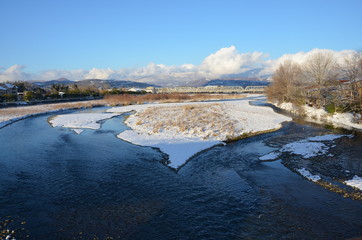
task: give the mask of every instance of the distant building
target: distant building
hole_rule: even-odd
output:
[[[149,93],[155,94],[156,92],[156,91],[155,87],[147,87],[145,91]]]
[[[244,88],[241,86],[206,86],[204,87],[173,87],[155,88],[155,93],[213,93],[234,94],[253,93],[264,93],[266,88],[266,86],[248,86]]]
[[[12,95],[16,95],[17,97],[18,93],[18,87],[12,84],[8,83],[0,83],[0,96],[6,94]]]
[[[131,92],[140,92],[145,91],[143,89],[135,88],[129,88],[128,91]]]

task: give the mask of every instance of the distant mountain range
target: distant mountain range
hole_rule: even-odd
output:
[[[55,84],[71,85],[75,84],[80,87],[81,86],[92,86],[92,87],[108,89],[113,88],[140,88],[153,87],[157,87],[159,86],[145,83],[120,80],[115,80],[109,79],[111,80],[95,79],[87,79],[79,81],[72,81],[64,78],[60,78],[60,79],[48,81],[42,81],[44,82],[38,81],[32,83],[36,85],[43,88],[51,88],[52,85]]]
[[[211,80],[202,86],[240,86],[244,87],[249,86],[267,86],[271,83],[269,81],[257,80]]]
[[[54,84],[58,84],[69,85],[75,83],[75,81],[72,81],[65,78],[59,78],[61,79],[46,81],[32,81],[33,84],[43,88],[50,87]]]
[[[80,87],[85,87],[90,86],[98,88],[108,89],[115,88],[136,88],[157,87],[161,86],[146,83],[129,81],[121,80],[115,80],[111,79],[107,80],[101,79],[87,79],[79,81],[74,81],[64,78],[60,78],[60,79],[48,81],[32,81],[33,84],[42,88],[51,88],[53,84],[61,84],[70,86],[74,84]],[[226,80],[218,79],[212,80],[208,80],[202,79],[194,81],[186,82],[181,86],[199,87],[202,86],[240,86],[244,87],[249,86],[267,86],[270,82],[264,80],[260,80],[255,78],[244,78],[246,79]]]

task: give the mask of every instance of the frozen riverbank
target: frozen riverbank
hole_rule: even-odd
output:
[[[324,121],[332,124],[335,126],[350,129],[358,129],[362,130],[362,117],[360,114],[344,113],[337,113],[331,114],[327,113],[324,109],[319,109],[312,107],[306,106],[298,107],[291,103],[272,103],[276,106],[282,109],[297,115],[305,114],[310,119],[315,121],[322,122]]]
[[[67,103],[63,103],[47,104],[27,106],[17,107],[13,107],[0,109],[0,128],[1,128],[14,122],[23,119],[41,114],[50,113],[71,109],[86,108],[92,107],[94,106],[105,105],[105,102],[101,100],[94,100],[90,101],[72,102]]]

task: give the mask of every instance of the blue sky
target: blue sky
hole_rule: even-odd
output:
[[[317,48],[339,51],[346,49],[362,49],[362,43],[362,0],[326,1],[317,0],[311,1],[250,1],[224,0],[220,1],[206,0],[185,0],[181,1],[159,0],[134,0],[130,1],[114,0],[56,0],[0,0],[0,11],[1,32],[0,39],[0,67],[6,69],[15,64],[26,66],[27,72],[37,72],[52,69],[72,70],[76,69],[107,68],[115,69],[143,67],[152,62],[169,66],[187,64],[199,65],[206,57],[222,48],[235,46],[239,53],[250,53],[256,51],[268,54],[270,58],[275,59],[287,53],[305,52]]]

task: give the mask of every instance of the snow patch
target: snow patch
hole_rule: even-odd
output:
[[[310,107],[306,105],[303,108],[306,115],[311,118],[319,120],[322,120],[327,118],[328,114],[325,110],[321,109],[317,109],[313,107]]]
[[[294,154],[301,155],[305,158],[309,158],[328,153],[327,152],[328,148],[325,144],[317,142],[310,142],[303,140],[304,141],[300,141],[287,144],[279,151],[284,152],[289,152]]]
[[[360,124],[357,122],[361,120],[361,116],[360,114],[344,113],[337,113],[330,117],[328,117],[328,121],[330,121],[338,125],[346,126],[358,129],[362,129],[362,124]]]
[[[304,168],[300,168],[302,169],[297,169],[295,170],[301,174],[301,175],[309,180],[314,181],[312,182],[316,182],[322,179],[321,178],[319,175],[314,175],[309,172],[309,171]]]
[[[330,135],[317,136],[308,138],[304,140],[299,141],[290,143],[283,146],[280,150],[280,152],[287,152],[303,156],[303,158],[309,158],[313,157],[327,154],[329,149],[336,146],[337,145],[328,146],[325,144],[320,141],[322,141],[326,142],[329,141],[333,141],[336,139],[343,137],[351,137],[351,135],[329,134]],[[328,156],[332,156],[334,155],[330,155]]]
[[[72,129],[75,133],[80,134],[85,131],[82,129]]]
[[[362,190],[362,178],[356,175],[353,178],[353,179],[345,181],[344,183],[348,185],[359,189]]]
[[[183,165],[186,161],[197,153],[201,151],[209,148],[216,145],[223,144],[223,143],[219,141],[205,140],[196,137],[190,138],[180,136],[176,137],[172,137],[166,134],[162,134],[152,135],[142,133],[138,133],[132,130],[127,130],[116,136],[119,138],[137,145],[154,147],[158,148],[169,156],[169,160],[170,162],[169,166],[176,169]]]
[[[276,160],[280,155],[282,153],[278,152],[272,152],[270,153],[265,155],[259,158],[259,160],[264,161]]]
[[[100,125],[99,121],[111,118],[120,114],[104,113],[79,113],[77,114],[70,114],[58,115],[54,117],[49,121],[52,126],[56,127],[60,126],[66,128],[73,128],[77,129],[78,128],[95,129],[99,129],[101,125]]]
[[[333,134],[329,134],[327,135],[323,135],[319,136],[311,137],[306,140],[310,141],[332,141],[339,138],[344,137],[352,137],[352,135]],[[335,146],[334,144],[333,146]]]

